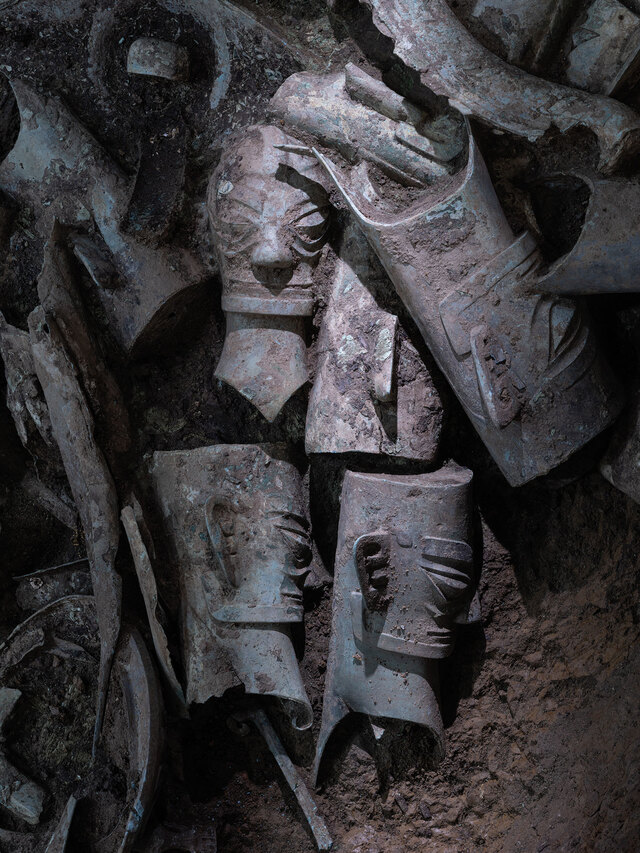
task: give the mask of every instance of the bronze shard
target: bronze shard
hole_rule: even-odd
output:
[[[227,149],[209,185],[208,210],[223,283],[222,306],[226,316],[227,326],[223,351],[215,375],[235,388],[256,406],[269,421],[273,421],[291,395],[308,380],[304,319],[314,314],[314,271],[328,233],[329,201],[323,183],[326,179],[312,155],[294,153],[298,142],[276,127],[266,126],[247,129],[237,142]]]
[[[311,706],[303,686],[291,636],[291,628],[303,620],[302,586],[311,560],[311,543],[300,475],[293,464],[278,458],[277,448],[243,445],[221,445],[185,451],[155,452],[151,472],[154,488],[182,585],[182,631],[187,703],[203,703],[212,696],[219,697],[229,688],[243,683],[247,693],[278,697],[297,729],[311,726]]]
[[[377,718],[390,718],[416,723],[431,730],[438,753],[444,750],[444,732],[439,706],[439,686],[437,660],[452,653],[456,621],[468,609],[473,593],[471,494],[471,471],[453,466],[431,474],[401,475],[346,473],[342,489],[340,521],[336,554],[332,625],[321,729],[317,744],[314,772],[316,780],[324,751],[333,729],[351,710]]]

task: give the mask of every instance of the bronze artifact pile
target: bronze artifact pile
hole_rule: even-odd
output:
[[[559,488],[595,468],[616,488],[640,503],[638,401],[626,411],[625,381],[589,300],[639,293],[640,116],[631,105],[640,67],[640,8],[613,0],[593,0],[578,14],[570,4],[478,0],[459,12],[446,0],[330,0],[326,12],[344,44],[323,64],[285,37],[277,16],[223,0],[159,0],[144,20],[129,1],[81,4],[66,0],[47,10],[28,0],[0,3],[6,21],[85,27],[86,97],[46,66],[0,65],[0,239],[5,258],[0,337],[6,394],[0,458],[7,489],[46,521],[42,542],[16,572],[0,647],[0,849],[213,853],[218,847],[215,822],[185,792],[196,785],[186,752],[215,749],[260,750],[317,849],[365,850],[337,839],[313,793],[339,772],[346,727],[355,726],[377,762],[387,743],[425,738],[433,767],[443,760],[452,716],[440,665],[483,619],[479,591],[483,560],[473,476],[489,469],[506,494],[535,481]],[[554,190],[580,211],[555,243],[538,197]],[[64,756],[37,763],[56,727],[69,742]],[[31,265],[16,272],[17,247],[24,234]],[[508,166],[523,161],[530,171],[518,184]],[[457,447],[452,421],[471,448]]]

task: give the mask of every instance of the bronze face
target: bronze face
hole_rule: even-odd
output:
[[[471,502],[471,471],[452,466],[430,474],[412,475],[369,474],[347,471],[343,483],[335,565],[332,626],[322,718],[314,768],[315,778],[328,740],[337,723],[352,710],[375,717],[403,720],[427,727],[433,734],[437,753],[443,749],[444,733],[438,702],[438,671],[436,661],[452,653],[457,622],[465,620],[473,588]]]
[[[185,663],[187,703],[207,701],[211,696],[221,696],[229,688],[243,683],[247,693],[278,697],[297,729],[311,726],[311,707],[303,686],[290,633],[292,625],[303,621],[302,585],[311,559],[311,543],[301,476],[293,464],[281,458],[281,449],[264,445],[218,445],[185,451],[156,452],[151,470],[156,496],[166,524],[168,539],[181,578],[183,647]]]
[[[451,652],[455,635],[455,619],[469,603],[473,572],[472,549],[468,542],[434,536],[424,536],[417,530],[408,528],[399,530],[382,529],[359,537],[354,544],[354,560],[361,588],[351,594],[354,634],[362,644],[368,639],[378,648],[415,657],[443,657]]]
[[[208,206],[213,238],[219,261],[223,287],[222,305],[227,321],[225,342],[215,375],[239,391],[271,422],[287,401],[308,379],[304,318],[312,314],[314,306],[313,273],[328,233],[329,207],[327,193],[319,181],[324,177],[313,156],[295,152],[301,148],[296,141],[277,128],[267,126],[248,129],[236,145],[230,145],[209,185]]]
[[[236,147],[231,147],[214,174],[209,188],[208,203],[212,231],[220,262],[224,293],[223,308],[227,311],[244,311],[261,314],[310,314],[313,306],[313,271],[327,236],[330,209],[326,192],[320,182],[322,174],[313,157],[292,153],[289,149],[299,147],[296,141],[277,128],[267,126],[250,129]]]
[[[279,621],[279,616],[292,613],[294,607],[297,619],[302,607],[302,588],[311,560],[311,541],[308,523],[302,506],[294,505],[298,496],[295,491],[283,497],[266,478],[261,484],[265,492],[252,492],[250,485],[239,497],[226,495],[224,486],[208,499],[204,509],[207,529],[213,548],[217,578],[214,587],[222,583],[226,590],[224,611],[226,622],[235,609],[239,622],[263,622],[267,611],[273,613],[268,621]],[[206,575],[203,580],[208,588]]]

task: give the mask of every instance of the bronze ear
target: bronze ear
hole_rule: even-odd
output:
[[[237,570],[237,547],[235,537],[235,514],[231,508],[223,504],[217,503],[215,498],[211,497],[206,503],[204,508],[206,526],[216,559],[214,565],[214,569],[224,574],[224,580],[234,587],[238,587]]]
[[[384,606],[385,596],[389,584],[391,563],[391,535],[385,531],[377,531],[359,536],[354,545],[354,557],[359,580],[368,609],[373,610],[379,609]]]

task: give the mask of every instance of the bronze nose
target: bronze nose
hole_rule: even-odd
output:
[[[253,266],[267,270],[278,270],[291,269],[294,265],[294,258],[290,249],[282,238],[275,230],[263,234],[262,238],[252,253],[251,260]]]

